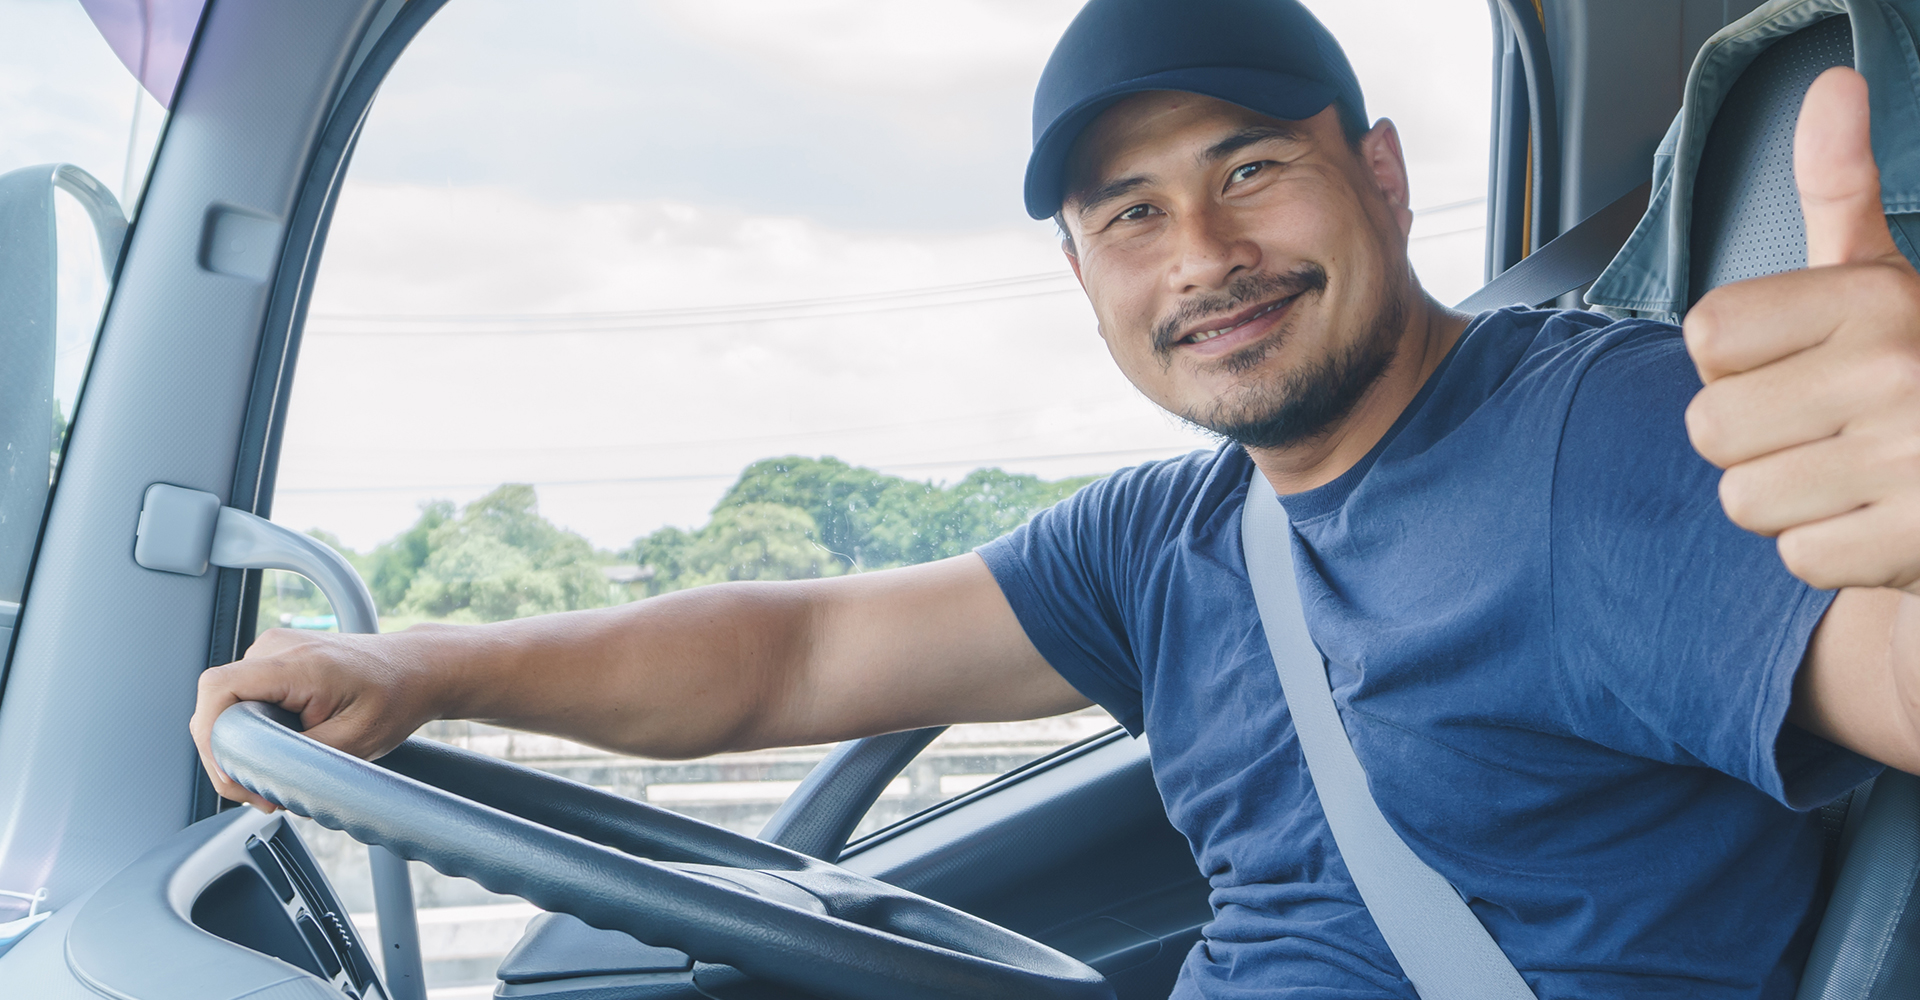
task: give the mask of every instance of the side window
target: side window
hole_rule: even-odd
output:
[[[1408,254],[1424,289],[1447,306],[1464,299],[1484,283],[1489,149],[1489,104],[1493,89],[1489,6],[1473,0],[1301,0],[1343,44],[1363,89],[1371,119],[1389,118],[1395,123],[1407,162],[1414,216]]]
[[[166,113],[136,82],[77,0],[0,0],[0,440],[0,659],[4,659],[20,605],[43,514],[77,404],[132,205],[136,202]]]
[[[971,550],[1111,470],[1213,444],[1155,409],[1114,368],[1050,225],[1026,219],[1019,199],[1033,82],[1077,3],[935,8],[848,2],[849,18],[823,18],[814,6],[584,2],[548,7],[538,19],[505,0],[460,0],[436,15],[387,80],[359,141],[315,288],[281,454],[274,520],[312,531],[350,554],[372,586],[387,632],[425,621],[476,623],[632,601],[712,582],[830,577],[928,561]],[[627,758],[552,737],[444,721],[424,733],[754,834],[829,748],[803,747],[671,762]],[[866,834],[1115,725],[1101,709],[1033,722],[953,727],[893,782],[855,836]],[[479,995],[534,909],[421,868],[415,873],[429,986],[440,996]],[[326,602],[300,579],[268,574],[259,609],[260,627],[334,628]],[[360,922],[372,924],[363,852],[350,840],[303,825]],[[1481,262],[1471,209],[1434,228],[1434,267]],[[1434,199],[1469,200],[1484,189],[1484,168],[1415,163],[1436,181]],[[1412,105],[1477,132],[1485,161],[1484,59],[1468,49],[1484,85],[1466,110]],[[1459,0],[1472,19],[1471,44],[1486,45],[1483,7]],[[1472,290],[1434,283],[1442,298]]]

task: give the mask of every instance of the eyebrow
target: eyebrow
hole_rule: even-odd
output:
[[[1102,204],[1124,196],[1151,183],[1152,179],[1146,175],[1132,175],[1107,182],[1085,193],[1080,200],[1079,214],[1083,220]]]
[[[1242,129],[1222,139],[1210,146],[1200,154],[1199,161],[1204,165],[1218,162],[1249,146],[1272,140],[1297,141],[1304,135],[1299,129],[1278,125],[1257,125]]]

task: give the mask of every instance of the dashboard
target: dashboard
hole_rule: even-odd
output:
[[[309,852],[283,820],[278,819],[244,841],[244,861],[215,879],[195,900],[188,914],[192,924],[226,941],[278,959],[329,982],[344,996],[358,1000],[387,1000],[366,949]]]

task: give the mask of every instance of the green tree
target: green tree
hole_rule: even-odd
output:
[[[844,565],[815,540],[818,530],[815,521],[805,510],[778,503],[749,503],[718,509],[708,524],[688,539],[679,582],[682,587],[729,581],[811,579],[843,573]]]
[[[1030,474],[1010,473],[997,469],[977,469],[949,488],[913,482],[917,490],[896,490],[889,495],[874,526],[871,548],[888,554],[886,565],[911,565],[963,554],[1016,528],[1039,511],[1060,501],[1096,478],[1084,476],[1049,482]]]
[[[903,507],[899,502],[888,503],[890,494],[920,485],[868,469],[855,467],[832,457],[814,458],[787,456],[762,460],[749,465],[716,506],[716,513],[729,508],[762,503],[778,504],[804,511],[815,524],[814,539],[853,568],[888,561],[886,554],[867,552],[876,523]]]
[[[364,559],[362,570],[380,611],[389,613],[397,609],[404,600],[417,574],[431,553],[430,538],[432,532],[455,517],[455,506],[450,500],[431,500],[420,505],[421,514],[414,524],[400,535],[375,547]]]
[[[426,531],[427,556],[415,572],[398,609],[404,613],[465,621],[497,621],[551,612],[606,606],[609,592],[595,552],[585,538],[557,527],[538,514],[537,494],[529,484],[506,484],[468,505],[458,515]]]
[[[638,540],[624,556],[653,569],[650,592],[659,593],[723,580],[814,578],[842,572],[915,564],[963,553],[1008,531],[1092,480],[1090,476],[1054,481],[993,469],[977,470],[950,487],[891,476],[833,459],[789,456],[751,463],[717,505],[708,524],[692,532],[666,527]]]

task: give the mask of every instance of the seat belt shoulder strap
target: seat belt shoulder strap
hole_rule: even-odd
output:
[[[1334,704],[1322,656],[1309,635],[1293,566],[1291,530],[1284,509],[1264,476],[1255,469],[1242,513],[1241,533],[1250,582],[1298,741],[1337,847],[1371,916],[1422,1000],[1535,1000],[1530,988],[1453,886],[1409,848],[1381,814]]]
[[[1630,237],[1647,206],[1652,182],[1644,182],[1505,270],[1454,308],[1469,313],[1516,304],[1539,306],[1595,281]]]

